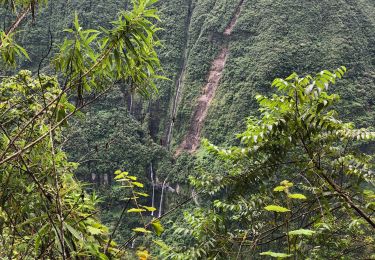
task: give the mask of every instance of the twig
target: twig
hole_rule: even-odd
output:
[[[8,37],[19,25],[26,17],[29,12],[30,12],[31,8],[31,3],[25,10],[18,15],[16,19],[10,27],[5,31],[6,37]],[[1,41],[0,44],[0,48],[1,48],[3,43]]]
[[[104,251],[104,254],[107,254],[108,249],[113,238],[115,233],[117,230],[120,224],[124,214],[131,200],[131,198],[130,197],[127,201],[127,202],[124,207],[118,220],[113,231],[112,232],[109,239]]]

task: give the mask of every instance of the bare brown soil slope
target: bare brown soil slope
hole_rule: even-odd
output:
[[[212,61],[210,70],[209,71],[207,79],[207,84],[203,87],[202,91],[202,95],[198,98],[197,103],[190,126],[188,132],[183,141],[179,147],[176,151],[176,157],[183,151],[187,151],[191,153],[195,152],[199,146],[200,142],[201,133],[210,105],[213,100],[215,96],[216,91],[219,85],[229,52],[227,46],[222,45],[219,53],[217,57]],[[236,24],[242,8],[244,0],[242,0],[239,5],[233,17],[228,25],[225,29],[223,33],[224,36],[230,36]]]

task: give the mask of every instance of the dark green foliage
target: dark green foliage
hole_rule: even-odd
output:
[[[54,77],[48,77],[38,71],[34,75],[28,71],[22,71],[14,76],[3,76],[0,85],[1,132],[0,145],[2,151],[0,155],[1,185],[0,199],[1,233],[0,241],[1,245],[0,256],[10,258],[67,258],[85,259],[90,256],[98,259],[121,258],[126,253],[112,240],[124,213],[155,211],[157,209],[140,203],[136,196],[147,197],[147,194],[137,191],[145,186],[128,172],[116,171],[116,181],[122,183],[116,188],[129,188],[130,192],[122,192],[121,202],[124,196],[134,203],[134,208],[127,209],[128,205],[120,205],[124,208],[111,233],[98,221],[96,205],[98,199],[94,192],[89,196],[82,188],[82,184],[72,176],[78,164],[69,162],[62,148],[65,141],[61,130],[68,125],[68,119],[122,83],[131,95],[137,92],[146,97],[157,91],[154,82],[156,78],[164,78],[157,75],[160,63],[154,48],[159,45],[155,33],[159,29],[153,24],[159,19],[153,6],[154,0],[132,1],[132,11],[120,11],[116,19],[106,28],[102,27],[95,30],[82,28],[75,14],[72,27],[65,30],[66,35],[53,60],[57,72]],[[0,2],[6,7],[10,6],[15,14],[9,28],[1,33],[0,51],[4,62],[13,65],[18,57],[27,56],[26,52],[18,45],[14,44],[13,32],[17,31],[29,14],[35,19],[36,0],[17,2]],[[150,225],[157,227],[155,232],[160,235],[163,228],[155,219],[148,225],[141,216],[144,228],[133,228],[133,232],[151,232],[145,229]],[[142,129],[133,129],[137,133],[143,138]],[[117,167],[120,163],[115,161],[113,165],[106,165]],[[104,146],[107,151],[110,144],[106,142]],[[71,104],[72,99],[76,101],[76,105]],[[129,142],[137,140],[132,136]],[[101,171],[110,171],[107,167]],[[132,121],[127,120],[123,125]]]
[[[185,220],[188,224],[176,229],[175,235],[195,238],[195,244],[191,246],[172,243],[172,247],[162,251],[166,255],[188,259],[199,258],[237,259],[250,255],[256,259],[259,255],[267,255],[277,257],[309,257],[314,259],[329,258],[336,258],[347,254],[355,258],[361,257],[370,258],[374,253],[371,244],[374,240],[373,233],[375,222],[372,216],[373,202],[374,156],[358,152],[357,143],[374,141],[375,133],[365,129],[355,129],[353,123],[344,123],[338,119],[338,114],[332,107],[339,99],[338,95],[329,93],[330,86],[343,77],[346,68],[342,67],[332,72],[325,70],[314,76],[308,75],[301,79],[295,72],[285,79],[276,78],[271,85],[277,88],[277,93],[270,96],[257,95],[260,117],[248,117],[246,131],[236,136],[241,140],[241,145],[228,148],[220,148],[205,141],[206,150],[223,163],[219,172],[205,160],[202,167],[207,171],[201,171],[191,180],[196,190],[200,192],[203,201],[209,198],[211,202],[191,212],[185,212]],[[327,243],[322,242],[326,238]]]
[[[352,2],[344,1],[314,1],[304,2],[290,0],[286,1],[245,1],[240,17],[229,42],[229,48],[230,52],[222,80],[205,126],[204,135],[212,140],[222,143],[233,138],[235,133],[239,131],[244,125],[243,118],[255,113],[256,105],[253,101],[253,97],[258,93],[265,93],[270,80],[276,76],[285,77],[292,71],[303,73],[321,70],[324,66],[329,68],[345,65],[349,70],[347,77],[342,85],[338,86],[337,92],[343,98],[339,108],[343,118],[354,121],[360,126],[369,126],[374,119],[373,106],[374,92],[373,88],[374,82],[374,64],[372,56],[375,51],[375,26],[373,15],[375,8],[371,1]],[[186,83],[186,95],[190,95],[182,105],[188,106],[192,98],[196,97],[203,86],[201,82],[205,75],[199,77],[189,73],[188,79],[196,79]],[[189,56],[191,60],[198,60],[194,69],[207,73],[208,68],[204,63],[207,58],[201,56],[206,53],[211,53],[211,44],[197,42],[196,48],[200,50],[200,55]],[[211,61],[213,56],[209,56],[207,60]]]
[[[51,258],[64,257],[80,254],[82,256],[94,256],[106,259],[103,250],[108,240],[108,229],[100,223],[95,215],[95,209],[98,199],[94,192],[92,195],[87,194],[75,179],[73,173],[77,169],[77,164],[68,161],[66,155],[60,147],[62,138],[61,129],[58,125],[66,115],[72,112],[75,108],[67,99],[61,90],[56,79],[42,75],[37,79],[32,78],[29,71],[21,71],[18,75],[4,79],[0,85],[1,133],[0,144],[1,150],[0,161],[0,183],[1,187],[0,198],[0,218],[1,242],[0,257],[39,258],[47,256]],[[61,96],[57,107],[53,106],[44,107],[44,104],[52,101]],[[108,256],[117,251],[113,242],[107,246],[110,250]]]
[[[184,47],[188,48],[187,67],[182,92],[182,99],[176,120],[175,138],[173,144],[177,146],[188,129],[193,106],[204,84],[210,64],[223,41],[229,42],[230,53],[221,83],[204,129],[204,136],[222,143],[233,139],[235,133],[244,126],[243,118],[256,111],[256,104],[252,101],[255,94],[267,91],[265,87],[271,78],[278,76],[285,76],[292,70],[302,73],[317,70],[323,67],[335,67],[342,64],[350,69],[344,90],[339,86],[338,92],[343,99],[341,113],[346,117],[364,126],[374,119],[373,110],[373,57],[375,42],[373,13],[375,8],[370,0],[358,2],[348,1],[311,1],[304,3],[295,0],[281,1],[245,1],[233,33],[227,40],[219,36],[231,19],[240,1],[219,0],[191,1],[168,0],[158,3],[161,19],[160,26],[165,30],[158,33],[164,44],[159,51],[166,75],[172,81],[160,83],[160,96],[151,103],[150,118],[151,132],[154,140],[164,139],[167,125],[172,117],[170,113],[176,89],[176,82],[184,62]],[[48,49],[49,43],[48,28],[39,25],[50,24],[54,42],[62,36],[62,30],[67,27],[71,27],[75,9],[81,12],[80,19],[84,29],[100,25],[106,27],[118,8],[127,6],[127,2],[113,1],[102,2],[92,0],[88,1],[53,2],[45,9],[41,11],[43,15],[36,18],[31,31],[19,35],[21,41],[33,44],[29,51],[32,63],[37,65]],[[31,18],[27,23],[31,25]]]
[[[199,151],[194,157],[185,153],[174,159],[171,153],[181,142],[189,128],[195,106],[205,84],[211,64],[222,46],[228,46],[229,54],[216,96],[211,105],[202,136],[219,145],[241,145],[235,134],[247,126],[245,118],[259,115],[258,104],[253,98],[258,94],[265,94],[274,92],[267,87],[273,77],[286,77],[292,70],[302,74],[328,67],[333,68],[343,64],[349,69],[348,73],[335,90],[343,99],[336,105],[342,119],[354,121],[358,127],[373,126],[374,118],[374,92],[375,8],[372,0],[350,1],[325,1],[267,0],[245,1],[233,33],[225,38],[222,33],[233,17],[240,0],[164,0],[157,3],[161,19],[156,25],[164,29],[156,32],[163,45],[156,47],[163,66],[163,74],[171,80],[157,82],[159,91],[146,101],[137,96],[127,77],[123,77],[117,86],[91,108],[86,110],[87,115],[74,121],[64,133],[64,146],[71,160],[81,162],[75,173],[80,179],[97,185],[88,185],[87,189],[98,188],[102,197],[101,218],[114,227],[123,207],[123,194],[118,185],[113,185],[113,170],[119,168],[130,172],[141,179],[149,194],[151,190],[149,172],[151,163],[159,180],[156,190],[156,203],[159,203],[162,182],[168,177],[168,186],[173,189],[180,186],[180,193],[168,191],[165,206],[171,208],[184,198],[191,195],[188,178],[192,175],[205,175],[207,167],[213,174],[207,178],[212,181],[220,170],[229,175],[231,162],[219,162],[205,151]],[[58,52],[63,38],[68,35],[63,29],[77,30],[74,25],[74,13],[78,13],[79,23],[83,30],[102,27],[108,29],[114,27],[110,23],[120,9],[126,9],[132,5],[128,1],[73,0],[69,1],[49,1],[47,5],[40,5],[34,17],[30,14],[21,24],[23,29],[12,34],[13,42],[25,47],[31,60],[22,55],[22,49],[18,49],[20,66],[27,67],[36,74],[40,63],[41,72],[51,74],[55,72],[49,62]],[[215,199],[228,196],[229,203],[214,203],[224,216],[212,215],[212,222],[203,220],[200,225],[213,225],[223,232],[229,214],[233,215],[230,221],[243,218],[241,207],[260,209],[266,203],[284,202],[271,192],[270,198],[264,199],[264,195],[255,195],[250,198],[254,205],[245,200],[239,202],[238,197],[229,195],[239,189],[265,192],[265,181],[269,192],[282,180],[267,176],[266,180],[257,176],[249,179],[256,182],[248,186],[246,181],[217,193]],[[90,85],[93,78],[87,76],[83,100],[91,100],[97,93],[88,94],[91,88],[96,91],[110,86],[112,82],[107,81],[108,71],[101,75],[97,74],[96,84]],[[138,218],[129,217],[115,234],[116,241],[123,241],[131,235],[130,228],[138,227]],[[353,241],[347,240],[338,243],[334,236],[322,235],[313,237],[316,245],[326,243],[327,247],[338,248],[348,247]],[[0,1],[6,4],[0,12],[4,32],[17,15],[10,13],[12,1]],[[76,78],[93,64],[84,50],[75,69]],[[191,237],[175,237],[169,229],[164,235],[169,243],[176,240],[188,247],[192,241]],[[172,119],[175,123],[170,150],[166,142],[167,129]],[[60,64],[61,74],[66,74],[69,63],[68,52],[60,52],[60,56],[66,63]],[[97,45],[106,33],[102,31],[90,47],[95,51],[95,59],[101,48]],[[339,222],[333,217],[327,219],[326,223],[344,229],[348,226],[348,222]],[[172,114],[179,78],[181,83],[176,117]],[[311,195],[312,190],[291,179],[300,193]],[[17,51],[7,53],[0,49],[3,58],[16,62],[13,56]],[[117,61],[117,68],[110,72],[118,79],[123,67]],[[360,145],[362,150],[373,152],[373,143]],[[354,222],[352,231],[339,233],[353,235],[359,230]],[[170,224],[183,217],[178,213],[170,217]],[[1,75],[10,74],[12,69],[0,67]],[[263,216],[268,213],[255,210],[253,217]],[[206,218],[205,210],[196,213],[195,217]],[[238,171],[246,170],[250,166],[241,160],[242,165]],[[187,218],[191,224],[200,224],[187,214]],[[69,36],[71,48],[75,37],[71,32]],[[335,257],[328,252],[320,257],[329,258]],[[220,246],[230,251],[225,240]],[[26,7],[22,4],[17,7],[17,13]],[[81,101],[72,96],[71,101],[77,104]],[[202,208],[213,206],[201,202]],[[14,1],[18,4],[31,1]],[[65,80],[61,77],[59,81],[62,85]],[[116,56],[122,53],[118,48]],[[277,148],[277,155],[283,155]]]

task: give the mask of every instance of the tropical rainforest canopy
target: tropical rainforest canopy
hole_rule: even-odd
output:
[[[69,0],[0,0],[0,202],[0,259],[348,259],[375,259],[375,88],[375,2],[371,0],[350,1],[242,0]]]

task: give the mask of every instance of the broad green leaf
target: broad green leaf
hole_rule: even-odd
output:
[[[284,191],[286,188],[285,186],[278,186],[276,187],[275,187],[273,191],[278,192]]]
[[[156,234],[159,236],[163,233],[164,229],[164,228],[161,224],[159,220],[155,220],[151,223],[154,229]]]
[[[141,183],[137,182],[132,182],[132,184],[138,187],[144,188],[143,187],[145,186]]]
[[[134,181],[137,180],[137,177],[133,176],[127,176],[127,178]]]
[[[171,248],[161,240],[153,240],[154,243],[163,249],[169,251]]]
[[[143,207],[149,211],[153,212],[154,211],[157,209],[155,207],[141,206]]]
[[[265,209],[268,211],[281,212],[289,212],[290,210],[284,207],[279,206],[275,205],[269,205],[264,208]]]
[[[132,230],[136,232],[147,233],[151,233],[151,231],[144,229],[146,228],[141,228],[140,227],[132,229]]]
[[[91,226],[88,226],[87,229],[88,232],[94,235],[102,234],[103,232],[102,230]]]
[[[297,229],[299,230],[294,230],[289,232],[288,234],[291,235],[298,235],[311,236],[315,233],[316,233],[315,231],[304,229]]]
[[[294,199],[298,199],[303,200],[307,199],[305,195],[296,193],[294,194],[288,194],[288,197]]]
[[[128,174],[128,172],[122,172],[119,170],[118,169],[115,173],[115,175],[116,175],[114,179],[116,180],[125,178]]]
[[[296,74],[295,72],[293,73],[285,79],[287,80],[288,81],[289,81],[293,79],[298,78],[297,72]]]
[[[285,258],[293,256],[292,254],[281,253],[269,251],[265,252],[260,253],[260,255],[268,256],[276,258]]]

